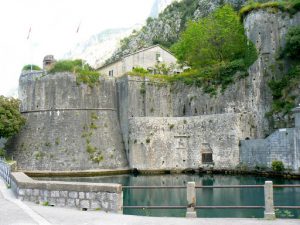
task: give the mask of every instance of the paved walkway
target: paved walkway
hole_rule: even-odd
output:
[[[266,221],[262,219],[208,219],[204,218],[190,219],[183,218],[143,217],[107,213],[100,211],[81,211],[74,209],[59,208],[46,206],[42,206],[32,203],[25,203],[15,198],[10,189],[7,189],[3,181],[0,178],[0,225],[199,225],[203,224],[208,225],[300,225],[300,220],[282,220]]]

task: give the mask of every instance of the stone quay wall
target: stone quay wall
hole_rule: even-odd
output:
[[[19,200],[28,201],[44,205],[63,207],[76,208],[83,210],[103,210],[109,212],[122,213],[123,202],[122,185],[118,184],[83,183],[73,182],[49,181],[40,181],[32,179],[22,172],[16,172],[11,174],[12,179],[11,186],[13,191]]]

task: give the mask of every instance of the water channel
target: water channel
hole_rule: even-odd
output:
[[[267,180],[272,180],[274,184],[300,184],[300,180],[294,180],[279,178],[270,178],[250,176],[212,175],[203,174],[191,175],[179,174],[181,175],[162,175],[140,176],[129,175],[89,177],[69,177],[35,178],[34,179],[65,181],[92,182],[107,183],[119,183],[125,186],[184,186],[187,182],[194,181],[198,185],[261,185]],[[204,189],[197,189],[197,206],[233,206],[237,205],[244,206],[264,206],[264,193],[263,188],[237,188],[215,189],[206,188]],[[172,205],[170,206],[186,205],[186,189],[124,189],[124,206],[157,206]],[[264,209],[199,209],[197,212],[198,217],[227,217],[262,218]],[[275,205],[288,206],[295,206],[300,205],[300,188],[274,188],[274,197]],[[156,216],[163,217],[167,216],[178,217],[184,217],[186,210],[182,209],[124,209],[124,214],[150,216]],[[300,218],[300,210],[288,210],[282,209],[276,213],[281,217]]]

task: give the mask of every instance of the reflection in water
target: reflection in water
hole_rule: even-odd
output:
[[[181,174],[179,175],[164,175],[142,176],[125,175],[104,177],[80,177],[50,178],[38,178],[45,180],[57,180],[101,183],[119,183],[125,186],[185,186],[187,182],[195,181],[197,185],[209,186],[214,185],[247,185],[264,184],[265,180],[271,180],[276,184],[299,184],[300,181],[274,178],[255,177],[251,176],[208,175],[204,174],[196,175],[187,175]],[[233,206],[237,205],[260,206],[264,206],[264,197],[263,188],[237,188],[215,189],[206,188],[204,189],[197,189],[197,205],[202,206],[219,206],[224,205]],[[159,206],[170,205],[177,206],[186,205],[186,189],[124,189],[124,206]],[[250,217],[263,218],[263,209],[201,209],[197,211],[198,217]],[[293,206],[300,205],[300,188],[275,188],[274,193],[275,205],[288,205]],[[175,209],[124,209],[124,214],[152,216],[168,216],[181,217],[185,216],[185,210]],[[289,210],[294,216],[294,218],[299,218],[300,214],[300,210]]]

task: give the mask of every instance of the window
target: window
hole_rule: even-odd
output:
[[[213,163],[213,158],[212,153],[202,153],[202,163],[205,164],[209,164]]]
[[[156,53],[156,61],[158,61],[158,63],[161,59],[161,54],[160,53]]]
[[[209,143],[202,143],[201,152],[202,164],[213,164],[213,152],[212,148],[211,148]]]
[[[113,70],[110,70],[109,72],[109,76],[112,77],[113,77]]]

